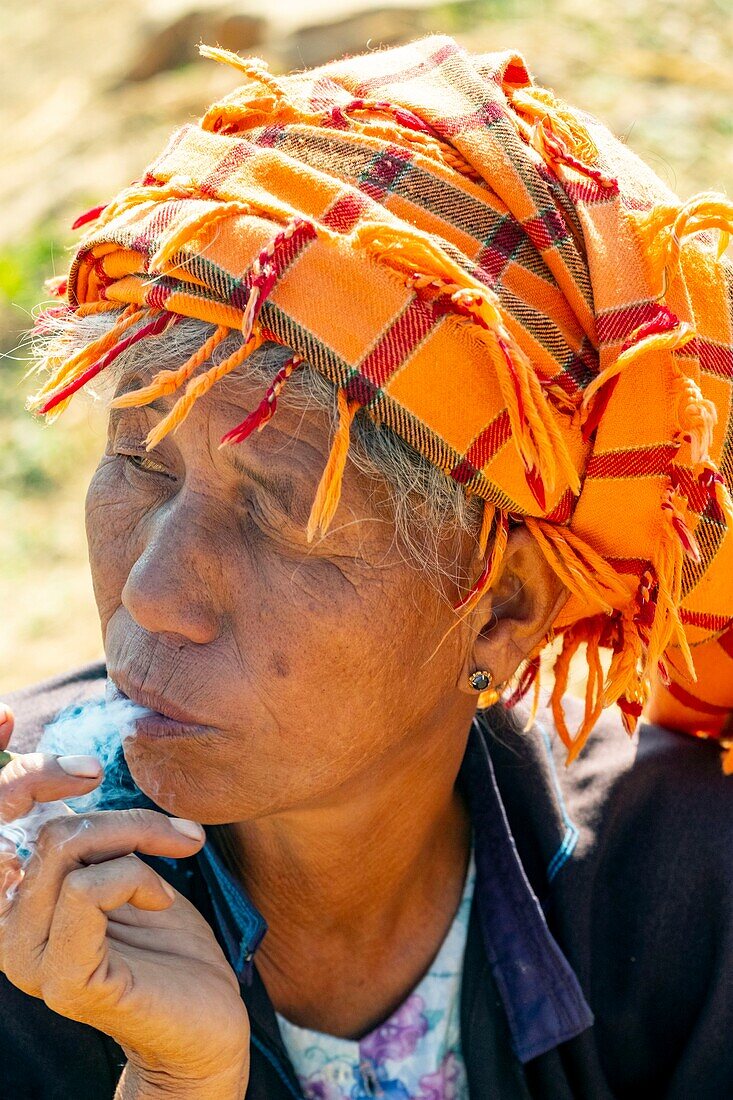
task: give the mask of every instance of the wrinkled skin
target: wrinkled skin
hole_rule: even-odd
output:
[[[175,435],[168,436],[146,460],[139,443],[159,414],[132,409],[113,415],[108,446],[88,492],[87,521],[91,565],[110,675],[125,692],[145,702],[147,691],[165,696],[209,729],[198,739],[160,744],[137,738],[127,749],[127,760],[138,783],[164,808],[208,823],[246,820],[324,801],[368,770],[393,768],[417,730],[467,726],[473,699],[456,690],[465,663],[461,636],[456,630],[434,658],[430,658],[454,620],[451,610],[401,559],[388,517],[370,510],[367,479],[346,475],[340,509],[326,538],[306,543],[306,519],[327,455],[327,418],[289,411],[284,403],[266,429],[240,447],[217,450],[220,438],[261,396],[261,384],[253,387],[241,379],[241,405],[211,392]],[[251,466],[253,474],[293,480],[293,499],[289,514],[259,485],[233,468],[236,460]],[[153,460],[162,471],[140,471]]]
[[[304,528],[329,447],[327,417],[288,409],[284,401],[269,426],[239,447],[217,449],[221,435],[261,398],[262,386],[240,377],[221,394],[215,388],[193,408],[188,420],[146,457],[140,442],[161,414],[144,408],[112,412],[107,449],[88,489],[87,524],[91,566],[110,676],[128,694],[145,702],[146,692],[164,696],[209,729],[199,738],[160,744],[137,739],[126,751],[135,780],[164,808],[207,823],[246,820],[325,801],[370,770],[392,770],[400,757],[417,753],[416,730],[424,752],[435,735],[445,749],[456,729],[454,756],[459,758],[476,697],[466,687],[471,627],[446,635],[456,616],[431,583],[402,560],[387,513],[373,506],[374,485],[347,468],[339,511],[328,534],[308,545]],[[293,481],[289,513],[254,479],[259,475]],[[502,681],[523,654],[520,649],[503,660],[488,653],[483,663]],[[252,468],[250,478],[234,469],[235,460]]]
[[[477,698],[467,681],[470,670],[489,667],[497,684],[507,680],[549,627],[565,595],[523,529],[512,532],[503,572],[494,589],[458,625],[451,603],[461,592],[444,592],[402,559],[383,487],[347,465],[340,505],[328,534],[307,544],[306,521],[329,448],[329,420],[323,412],[290,409],[283,398],[271,424],[238,447],[218,449],[219,439],[259,401],[263,389],[239,372],[198,402],[183,425],[146,456],[141,440],[169,406],[112,412],[106,449],[88,491],[87,524],[91,567],[110,677],[128,695],[163,712],[174,707],[200,726],[193,735],[156,738],[137,733],[124,746],[134,780],[167,812],[208,824],[227,824],[244,884],[271,926],[257,960],[274,1005],[297,1023],[342,1035],[360,1035],[402,1001],[429,964],[454,914],[463,882],[471,834],[467,813],[454,787]],[[445,554],[461,554],[468,578],[481,570],[473,540],[445,545]],[[186,1037],[177,991],[168,1032]],[[260,482],[280,478],[289,501],[280,500]],[[129,1053],[146,1083],[151,1056]],[[121,388],[137,388],[141,379],[122,378]]]

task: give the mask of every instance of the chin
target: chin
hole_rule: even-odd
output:
[[[189,740],[184,743],[154,741],[134,736],[124,741],[123,748],[126,762],[137,787],[164,811],[172,815],[194,820],[204,825],[224,824],[267,816],[277,809],[267,789],[269,784],[260,777],[238,773],[233,769],[230,760],[222,759],[214,747]],[[258,797],[250,797],[254,791]]]
[[[133,736],[125,740],[123,747],[126,762],[136,785],[161,809],[172,815],[192,819],[204,824],[214,823],[213,818],[208,817],[206,811],[211,809],[210,789],[205,773],[210,769],[202,768],[202,750],[191,746],[185,748],[157,743],[151,743]]]

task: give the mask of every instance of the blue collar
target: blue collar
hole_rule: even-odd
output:
[[[476,864],[476,897],[485,949],[508,1019],[514,1051],[521,1062],[525,1063],[583,1032],[593,1024],[593,1015],[583,995],[577,977],[551,933],[539,902],[521,862],[500,793],[484,730],[474,720],[462,767],[474,831]]]
[[[243,887],[226,867],[211,841],[208,840],[198,855],[198,860],[207,888],[229,962],[240,982],[247,985],[251,984],[254,955],[267,930],[267,923],[249,899]]]
[[[507,1015],[514,1051],[523,1064],[586,1030],[593,1022],[592,1013],[584,998],[577,977],[550,932],[541,907],[521,863],[500,794],[485,734],[478,722],[474,721],[460,775],[467,796],[473,825],[476,866],[475,900],[478,907],[485,950]],[[243,984],[251,982],[253,958],[267,928],[265,920],[249,900],[243,888],[223,864],[211,841],[207,841],[198,858],[230,964]]]

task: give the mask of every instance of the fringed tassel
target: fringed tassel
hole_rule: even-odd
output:
[[[511,695],[502,701],[505,709],[510,709],[517,705],[526,695],[531,687],[533,689],[532,702],[522,732],[529,732],[535,722],[541,699],[541,677],[542,667],[541,658],[538,654],[526,663],[519,681]]]
[[[714,432],[718,419],[717,409],[714,403],[704,397],[696,381],[680,372],[675,384],[679,395],[677,420],[680,435],[690,446],[690,454],[694,473],[700,485],[716,503],[728,527],[733,529],[733,504],[723,477],[710,456]],[[697,563],[700,559],[700,552],[696,541],[682,520],[674,518],[673,525],[677,528],[687,554]]]
[[[545,119],[535,124],[532,132],[531,143],[547,165],[553,167],[561,163],[594,182],[598,187],[613,193],[618,192],[618,180],[597,169],[585,164],[571,153],[565,144],[552,129],[551,125]]]
[[[349,447],[351,426],[360,403],[353,401],[349,401],[344,390],[339,388],[337,392],[338,424],[327,463],[319,484],[311,510],[307,526],[307,542],[312,542],[316,533],[325,534],[329,527],[339,503],[343,476]]]
[[[220,221],[231,217],[252,214],[252,206],[245,202],[234,201],[218,204],[202,212],[199,216],[180,225],[164,237],[151,257],[148,265],[151,272],[161,271],[163,267],[183,246],[205,230],[212,228]]]
[[[622,696],[616,701],[620,712],[623,725],[627,735],[631,737],[634,733],[644,708],[644,702],[640,699],[630,699],[626,696]]]
[[[150,384],[137,390],[120,395],[111,402],[111,408],[125,408],[145,406],[160,397],[169,395],[174,392],[190,378],[200,366],[208,360],[217,346],[225,340],[232,331],[226,326],[218,326],[214,332],[196,352],[180,367],[175,370],[164,370],[157,373]]]
[[[610,643],[612,654],[604,690],[603,706],[607,707],[623,699],[628,702],[633,699],[641,702],[643,694],[644,658],[643,644],[639,628],[629,613],[624,613],[616,625],[617,636]],[[648,588],[645,597],[649,598]]]
[[[278,103],[270,94],[237,102],[222,102],[214,104],[203,117],[200,124],[203,129],[224,135],[234,135],[258,126],[298,122],[302,124],[314,123],[318,124],[319,116],[313,116],[306,112],[297,112],[283,103]]]
[[[663,350],[674,350],[689,342],[695,335],[693,328],[665,307],[660,305],[658,315],[652,320],[641,325],[625,342],[617,359],[596,376],[585,390],[583,397],[581,417],[586,423],[591,414],[590,405],[597,394],[616,378],[633,363],[643,356]],[[595,427],[599,417],[595,412],[593,426]]]
[[[573,154],[585,161],[587,165],[594,165],[599,157],[598,149],[587,130],[569,107],[561,102],[550,90],[536,86],[515,89],[511,94],[511,103],[515,110],[532,122],[548,120],[553,130]]]
[[[304,361],[303,357],[296,353],[279,369],[259,405],[241,422],[223,436],[219,444],[220,448],[227,445],[243,443],[255,430],[262,430],[275,413],[279,396],[292,372],[300,366]]]
[[[104,203],[90,209],[78,216],[72,224],[71,229],[76,230],[93,221],[98,220],[108,204]]]
[[[365,137],[374,136],[383,140],[390,138],[389,127],[384,125],[377,126],[347,117],[356,114],[384,113],[391,116],[397,124],[393,129],[393,137],[397,144],[403,144],[406,139],[417,151],[429,156],[475,182],[484,182],[484,177],[455,147],[447,143],[437,131],[407,108],[384,101],[370,101],[362,99],[356,99],[345,105],[331,107],[322,117],[322,124],[344,129],[354,124]]]
[[[683,238],[703,231],[718,230],[721,235],[718,248],[718,258],[722,257],[730,241],[730,236],[733,231],[733,203],[723,195],[707,192],[694,196],[679,208],[672,224],[667,246],[666,266],[674,268],[679,261]]]
[[[265,336],[258,323],[259,314],[278,277],[278,272],[276,260],[278,251],[285,245],[301,248],[316,236],[316,230],[312,223],[296,216],[260,252],[252,265],[250,276],[250,288],[242,320],[242,347],[222,363],[188,384],[185,392],[168,414],[151,432],[146,441],[146,446],[149,451],[169,432],[178,428],[188,415],[196,400],[205,393],[221,378],[240,365],[248,356],[265,342]]]
[[[486,558],[483,568],[479,577],[466,594],[454,606],[454,610],[458,612],[466,612],[472,609],[485,593],[492,587],[499,573],[507,546],[509,529],[508,514],[495,508],[496,530],[491,554]]]
[[[625,606],[629,600],[629,590],[615,570],[591,547],[568,528],[526,516],[525,523],[549,565],[571,593],[583,602],[606,612]]]
[[[546,508],[545,489],[555,490],[558,464],[564,481],[575,495],[580,491],[579,476],[570,456],[554,415],[531,364],[522,351],[501,335],[497,335],[497,341],[506,369],[506,375],[517,395],[515,411],[522,443],[517,445],[525,466],[525,479],[541,510]],[[505,375],[499,370],[500,386]],[[504,385],[503,392],[508,393],[510,388]],[[509,407],[510,419],[513,410]]]
[[[275,260],[277,253],[287,242],[295,240],[296,247],[301,248],[318,235],[312,222],[296,217],[262,249],[252,266],[250,289],[242,321],[243,340],[248,340],[264,303],[275,284],[278,275]]]
[[[531,363],[509,333],[498,297],[488,288],[477,283],[428,239],[417,235],[408,235],[390,226],[366,223],[354,231],[367,251],[405,276],[407,285],[419,291],[428,291],[448,297],[456,312],[469,318],[479,329],[487,332],[487,345],[510,419],[512,440],[525,467],[527,484],[540,507],[544,509],[545,490],[553,491],[556,485],[558,470],[573,493],[579,493],[580,480],[557,421]]]
[[[693,378],[680,374],[675,387],[679,393],[677,422],[682,438],[690,444],[691,460],[695,466],[703,464],[707,466],[711,465],[710,451],[713,441],[713,433],[718,420],[717,408],[713,402],[704,398],[698,385]]]
[[[722,763],[722,769],[724,774],[729,775],[733,775],[733,741],[726,741],[721,741],[721,746],[723,750]]]
[[[139,321],[143,315],[139,307],[131,305],[122,310],[117,303],[116,310],[119,315],[112,327],[95,340],[91,341],[67,358],[32,399],[33,406],[38,405],[44,396],[57,390],[66,380],[75,376],[88,365],[92,363],[114,345],[128,328]]]
[[[337,106],[330,109],[328,115],[335,121],[346,121],[345,116],[354,113],[385,113],[391,115],[403,127],[415,132],[426,134],[438,140],[439,136],[430,125],[407,108],[387,101],[372,101],[361,98],[357,98],[342,106]]]
[[[198,48],[200,56],[218,63],[228,65],[250,79],[266,88],[277,102],[286,101],[285,90],[275,76],[269,72],[267,62],[260,58],[254,57],[244,58],[232,51],[218,47],[200,44]]]
[[[100,214],[93,232],[96,234],[111,221],[132,208],[149,203],[155,205],[168,201],[181,200],[192,198],[201,198],[200,194],[194,189],[193,183],[186,185],[173,181],[162,184],[145,182],[135,184],[121,193],[119,197],[107,205]]]
[[[485,558],[489,539],[495,515],[496,510],[495,506],[485,499],[483,502],[482,519],[481,525],[478,536],[478,547],[480,558]]]
[[[603,674],[600,658],[600,636],[602,627],[598,619],[586,619],[577,623],[565,633],[562,649],[553,666],[554,682],[551,698],[551,707],[557,732],[568,751],[565,765],[570,765],[582,750],[603,709]],[[584,714],[580,725],[574,736],[568,729],[563,706],[563,698],[567,690],[571,660],[584,642],[586,646],[587,671]]]
[[[695,565],[699,565],[702,560],[700,549],[694,534],[687,525],[683,513],[675,502],[673,493],[671,491],[663,497],[662,508],[667,515],[672,528],[682,547],[683,552]]]
[[[203,57],[231,66],[259,87],[265,94],[247,96],[214,104],[201,119],[201,127],[214,132],[232,133],[265,123],[300,122],[319,124],[321,116],[303,110],[288,99],[286,92],[278,79],[270,73],[264,60],[252,57],[244,58],[233,52],[200,44],[199,51]]]
[[[317,232],[314,224],[306,219],[292,216],[290,208],[281,203],[232,201],[215,204],[203,211],[199,216],[176,226],[162,237],[155,252],[149,260],[150,271],[161,271],[182,247],[204,231],[229,218],[258,214],[284,224],[284,228],[260,253],[260,264],[266,263],[285,242],[298,233],[302,243],[315,238]]]
[[[677,611],[681,600],[682,566],[685,554],[695,560],[696,542],[670,487],[661,501],[665,524],[653,570],[643,575],[639,585],[636,608],[630,607],[628,587],[611,566],[569,529],[527,517],[526,525],[552,569],[568,588],[585,606],[597,606],[600,613],[577,622],[564,633],[563,647],[554,665],[554,684],[551,703],[556,727],[568,751],[568,764],[576,758],[604,707],[617,702],[626,728],[631,733],[641,712],[648,689],[647,669],[660,666],[668,646],[678,645],[693,680],[695,676],[689,646]],[[571,660],[582,644],[586,642],[588,667],[585,709],[580,728],[573,736],[568,729],[561,700],[566,690]],[[611,649],[612,657],[605,682],[600,661],[600,648]]]
[[[600,615],[573,625],[566,633],[562,652],[556,663],[552,707],[558,730],[569,751],[568,764],[575,760],[602,708],[616,703],[621,711],[624,725],[629,733],[633,732],[648,692],[648,668],[658,668],[664,676],[663,656],[670,645],[678,645],[693,681],[695,675],[688,643],[678,613],[681,598],[682,564],[685,553],[693,554],[694,539],[669,489],[661,503],[666,520],[666,531],[662,536],[653,569],[642,576],[639,586],[637,611],[620,601],[616,601],[617,614],[609,616]],[[584,719],[577,734],[570,736],[562,712],[562,697],[567,686],[567,674],[570,661],[583,640],[588,643],[588,678]],[[604,684],[599,655],[601,647],[611,649],[612,657]],[[572,592],[576,575],[564,576],[562,569],[556,569]],[[537,527],[537,522],[530,519],[527,526]]]
[[[527,127],[523,134],[549,166],[561,163],[590,179],[603,189],[618,191],[618,181],[593,166],[599,157],[598,149],[587,130],[576,116],[547,89],[533,87],[516,89],[511,96],[510,103]]]
[[[508,515],[487,502],[485,506],[481,530],[479,534],[479,544],[483,546],[482,556],[484,561],[479,578],[465,595],[453,604],[453,609],[458,613],[453,623],[445,632],[430,656],[428,662],[436,655],[450,634],[460,626],[476,604],[495,582],[499,574],[506,550],[508,538],[509,522]],[[491,688],[480,694],[477,701],[477,706],[492,705],[499,697],[498,692]],[[486,554],[489,540],[484,531],[487,524],[489,535],[495,526],[494,544],[487,558]],[[493,696],[485,703],[481,701],[493,691]]]
[[[650,211],[636,217],[636,224],[662,287],[659,298],[664,296],[680,260],[682,245],[685,238],[703,231],[717,230],[721,234],[717,254],[719,260],[728,246],[733,228],[733,203],[723,195],[712,192],[704,192],[692,197],[682,205],[665,204],[656,206]]]
[[[728,528],[733,530],[733,501],[729,490],[722,475],[717,470],[713,477],[713,490],[716,501],[721,511],[725,517]]]
[[[716,503],[725,518],[726,525],[733,530],[733,503],[730,492],[721,473],[711,461],[707,463],[701,463],[701,468],[696,471],[698,483]]]
[[[119,318],[111,328],[101,336],[87,344],[61,363],[58,368],[35,395],[28,400],[27,407],[43,412],[43,399],[50,394],[54,395],[63,390],[65,384],[76,379],[90,366],[94,365],[109,349],[113,348],[127,330],[133,325],[139,322],[146,314],[137,307],[132,305],[121,311],[118,304]]]
[[[160,335],[169,327],[177,322],[181,318],[172,314],[162,314],[131,335],[121,341],[112,348],[99,360],[85,370],[59,392],[51,397],[39,410],[43,414],[47,413],[76,392],[109,366],[117,358],[135,344],[146,337]]]
[[[661,504],[662,512],[665,519],[665,529],[659,541],[658,552],[654,563],[658,586],[656,607],[647,646],[647,665],[653,668],[661,662],[668,647],[674,643],[678,646],[691,680],[696,681],[695,669],[686,635],[680,619],[678,610],[682,594],[682,571],[685,554],[699,561],[699,549],[692,533],[687,526],[671,488],[664,491]]]
[[[539,709],[541,694],[541,686],[542,672],[541,659],[536,657],[537,665],[537,673],[534,680],[534,684],[533,699],[527,721],[524,728],[526,733],[533,726]]]
[[[533,685],[536,686],[539,680],[540,664],[540,657],[537,656],[525,662],[523,669],[511,693],[504,701],[504,705],[508,710],[519,704],[525,697]]]
[[[264,341],[261,331],[257,329],[234,353],[204,374],[189,382],[184,395],[180,397],[168,414],[148,433],[145,442],[146,450],[151,451],[168,434],[178,428],[188,416],[196,401],[205,394],[222,378],[242,364]]]

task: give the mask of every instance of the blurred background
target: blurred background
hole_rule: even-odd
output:
[[[427,33],[447,31],[472,50],[520,49],[536,78],[570,101],[600,116],[683,197],[703,188],[733,192],[733,0],[379,0],[250,0],[128,0],[122,5],[99,0],[0,0],[2,138],[0,145],[0,694],[102,655],[102,648],[88,573],[83,524],[83,494],[103,443],[103,416],[82,398],[52,427],[44,427],[24,411],[24,398],[32,386],[19,342],[44,294],[43,279],[64,271],[73,237],[68,227],[77,213],[107,199],[137,176],[176,125],[200,115],[211,99],[237,85],[236,72],[199,59],[195,46],[201,41],[264,57],[275,72],[313,66],[340,55],[404,41]]]

